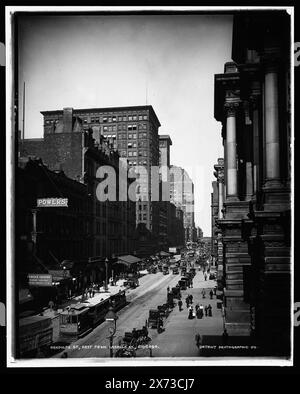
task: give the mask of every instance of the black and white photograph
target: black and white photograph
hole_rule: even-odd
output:
[[[294,9],[289,7],[92,7],[11,6],[6,8],[7,236],[7,367],[24,367],[166,365],[293,365],[293,181],[294,98],[293,81],[294,54],[293,43]]]

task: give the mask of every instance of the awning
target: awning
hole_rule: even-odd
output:
[[[72,275],[70,274],[70,270],[66,270],[68,269],[64,270],[48,270],[48,273],[52,275],[52,279],[55,283],[55,281],[60,281],[60,280],[72,278]]]
[[[123,264],[127,266],[131,266],[132,265],[140,262],[143,261],[142,259],[138,258],[135,256],[130,255],[127,255],[123,256],[119,256],[117,262],[114,264]]]
[[[166,256],[164,257],[170,256],[170,253],[164,251],[160,251],[162,252],[159,252],[160,256]]]

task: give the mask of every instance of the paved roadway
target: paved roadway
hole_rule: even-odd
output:
[[[117,328],[113,345],[117,345],[119,341],[124,335],[125,331],[132,331],[132,328],[141,329],[148,317],[149,309],[156,309],[157,306],[166,302],[167,296],[167,287],[173,288],[181,277],[181,274],[175,275],[171,274],[165,275],[159,272],[155,274],[149,274],[139,279],[140,285],[139,287],[127,291],[127,297],[128,305],[118,312]],[[109,339],[108,341],[110,323],[104,322],[86,336],[71,344],[71,349],[67,349],[68,357],[76,358],[95,357],[109,357]],[[152,339],[152,344],[154,344],[156,336],[158,335],[157,330],[149,329],[149,334]],[[149,350],[143,349],[138,352],[148,352],[144,354],[140,354],[140,356],[149,356]],[[53,357],[60,357],[62,353],[58,353]],[[173,311],[168,318],[169,319]]]

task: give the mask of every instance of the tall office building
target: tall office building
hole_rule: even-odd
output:
[[[183,210],[184,225],[185,231],[185,242],[194,241],[195,235],[194,207],[194,185],[192,181],[187,172],[183,168],[175,166],[171,166],[170,171],[170,201]]]
[[[140,201],[137,205],[136,219],[137,224],[144,223],[148,229],[158,235],[159,217],[159,212],[157,204],[151,204],[151,166],[159,166],[159,148],[158,131],[160,123],[152,107],[151,105],[143,106],[118,107],[104,108],[77,109],[69,108],[70,123],[73,117],[78,117],[82,119],[84,128],[93,130],[93,137],[96,143],[100,143],[100,137],[104,135],[114,149],[119,151],[120,156],[127,159],[129,167],[144,166],[148,173],[148,182],[142,185],[139,191],[141,195]],[[63,115],[63,111],[43,111],[44,121],[44,128],[45,134],[53,131]]]

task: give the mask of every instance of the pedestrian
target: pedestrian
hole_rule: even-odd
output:
[[[222,339],[223,345],[227,345],[228,343],[228,338],[229,336],[226,329],[225,328],[222,335]]]
[[[204,289],[203,288],[202,295],[203,300],[206,296],[206,293]]]
[[[205,272],[204,276],[206,282],[207,280],[207,274]]]
[[[189,296],[190,300],[191,305],[193,302],[193,296],[191,295]]]
[[[204,308],[202,304],[200,304],[199,311],[199,315],[201,320],[202,319],[204,314]]]
[[[190,299],[188,295],[186,298],[186,307],[189,308]]]
[[[197,303],[195,307],[196,313],[198,312],[199,308],[199,304]]]
[[[194,317],[193,312],[193,308],[191,305],[189,309],[188,319],[193,319]]]
[[[136,328],[133,328],[132,332],[132,336],[135,340],[136,339],[138,338],[138,334]]]
[[[212,288],[210,291],[210,299],[213,299],[213,295],[214,295]]]
[[[182,311],[182,302],[180,298],[178,302],[179,310],[180,311]]]
[[[146,337],[148,337],[148,330],[146,324],[144,327],[143,325],[143,330],[145,338]]]
[[[210,316],[211,318],[212,314],[212,306],[209,304],[207,308],[208,310],[208,316]]]
[[[163,325],[163,322],[161,318],[158,318],[157,329],[158,333],[164,332],[163,331],[163,327],[162,329]]]
[[[206,305],[204,309],[205,311],[205,316],[209,315],[208,314],[208,308]]]
[[[198,350],[201,344],[201,336],[198,332],[195,336],[196,345],[198,348]]]

